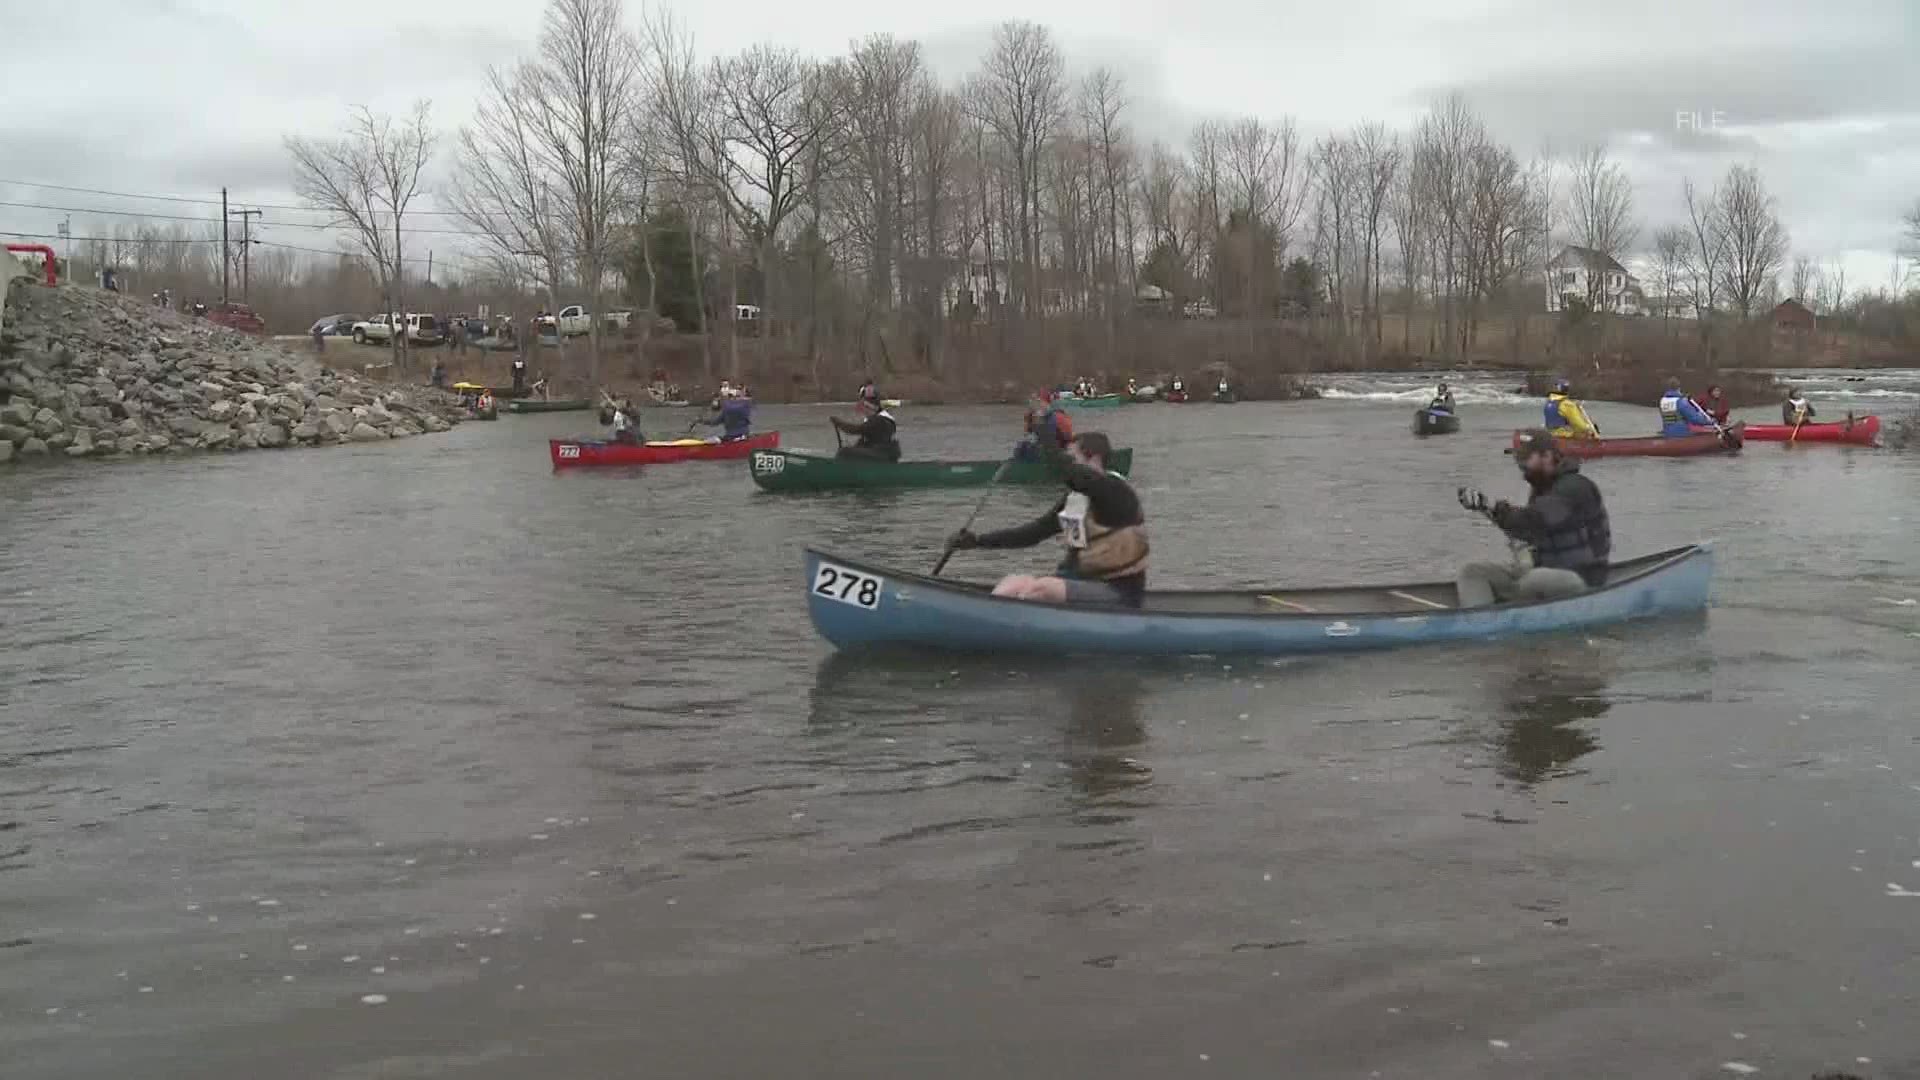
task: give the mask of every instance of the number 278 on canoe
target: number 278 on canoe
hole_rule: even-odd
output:
[[[823,562],[818,567],[812,588],[814,595],[869,610],[876,609],[884,582],[882,578]]]

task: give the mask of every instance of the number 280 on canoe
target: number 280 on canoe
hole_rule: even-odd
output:
[[[755,452],[752,456],[751,467],[753,472],[763,474],[777,474],[783,472],[786,461],[785,455],[760,452]]]
[[[877,609],[881,590],[884,584],[882,578],[823,562],[818,567],[811,591],[821,597],[869,610]]]

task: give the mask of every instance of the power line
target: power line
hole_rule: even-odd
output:
[[[117,243],[132,246],[148,243],[199,244],[219,244],[219,238],[164,238],[136,239],[121,237],[63,237],[58,234],[43,233],[0,231],[0,235],[23,239],[70,239],[75,243]],[[272,241],[254,239],[254,245],[328,256],[361,259],[366,257],[364,253],[334,249],[320,249]],[[425,265],[429,259],[405,257],[402,262]],[[472,269],[465,259],[453,256],[465,269]],[[442,263],[450,257],[437,257]]]
[[[162,201],[212,206],[220,205],[219,199],[199,198],[153,194],[141,194],[14,180],[0,179],[0,185],[6,185],[143,200]],[[266,209],[313,212],[326,212],[310,206],[298,206],[249,202],[248,205]],[[456,211],[409,210],[407,215],[466,217],[464,213]]]
[[[44,204],[0,201],[0,206],[79,214],[92,214],[162,220],[201,222],[217,219],[139,211],[55,206]],[[453,235],[474,238],[484,238],[484,234],[460,230],[405,228],[398,230],[403,234]],[[341,224],[320,224],[301,222],[277,221],[269,224],[279,227],[303,228],[321,230],[352,230],[353,226]]]

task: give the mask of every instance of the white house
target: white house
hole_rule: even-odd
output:
[[[1613,258],[1588,248],[1568,244],[1547,265],[1546,303],[1548,312],[1558,312],[1567,308],[1569,300],[1576,300],[1583,304],[1592,302],[1596,310],[1619,315],[1639,315],[1644,313],[1644,294],[1637,278]]]

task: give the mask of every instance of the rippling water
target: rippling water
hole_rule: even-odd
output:
[[[1623,555],[1715,536],[1720,573],[1709,615],[1539,641],[1292,662],[852,659],[833,657],[805,623],[799,545],[811,541],[910,566],[930,561],[977,491],[782,498],[755,493],[741,464],[553,475],[539,440],[578,427],[567,415],[511,418],[388,446],[0,472],[0,1057],[8,1077],[1049,1076],[1617,1077],[1717,1075],[1728,1062],[1787,1077],[1829,1066],[1889,1077],[1920,1068],[1911,955],[1920,930],[1920,751],[1912,729],[1920,592],[1912,542],[1920,462],[1897,453],[1758,445],[1725,460],[1596,462]],[[1452,503],[1457,483],[1517,494],[1503,438],[1534,406],[1465,403],[1466,434],[1416,442],[1401,403],[1351,402],[1142,407],[1084,419],[1138,448],[1135,473],[1155,529],[1157,583],[1343,582],[1437,576],[1503,548]],[[906,409],[909,453],[997,457],[1017,409]],[[790,445],[831,446],[821,409],[766,409]],[[1047,564],[1048,553],[962,553],[948,573],[979,577]],[[1048,492],[994,493],[981,522],[1006,525],[1045,508]],[[1652,410],[1599,406],[1610,433],[1653,427]]]

